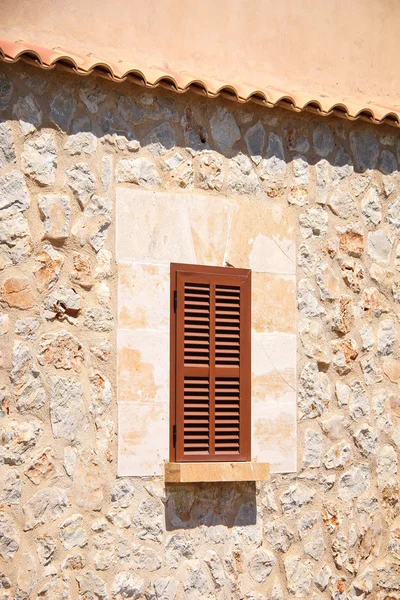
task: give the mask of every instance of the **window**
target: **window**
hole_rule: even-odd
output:
[[[171,264],[170,375],[170,462],[222,461],[249,461],[251,456],[251,270],[239,269],[180,264]]]

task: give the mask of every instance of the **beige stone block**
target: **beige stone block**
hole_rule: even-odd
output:
[[[135,331],[123,330],[119,329],[117,333],[117,354],[118,402],[135,404],[142,403],[169,402],[169,332]]]
[[[295,276],[263,273],[252,273],[252,326],[253,330],[260,333],[269,332],[296,333],[296,301]]]
[[[270,462],[272,472],[291,472],[296,470],[296,336],[292,334],[259,334],[253,333],[252,344],[252,459],[261,462]]]
[[[164,463],[168,458],[168,433],[169,407],[168,403],[129,404],[123,403],[118,406],[118,476],[141,476],[164,475]]]
[[[295,213],[281,203],[271,203],[261,200],[238,199],[235,203],[227,248],[226,260],[235,267],[250,268],[254,271],[265,273],[295,274],[296,269],[295,248]]]
[[[118,328],[137,330],[136,329],[169,331],[170,308],[169,285],[170,280],[169,267],[165,265],[147,265],[141,264],[119,263],[117,267],[118,273]]]
[[[203,482],[228,482],[251,481],[264,481],[269,479],[269,463],[245,462],[235,462],[175,463],[167,463],[165,465],[165,482],[176,483]]]
[[[296,336],[291,334],[259,334],[253,333],[252,338],[252,393],[253,401],[259,401],[261,402],[275,400],[279,399],[280,402],[293,402],[295,407],[296,401],[293,393],[296,389]]]
[[[187,205],[196,260],[198,264],[223,266],[234,202],[228,199],[198,195],[191,195],[187,197]]]
[[[116,256],[117,262],[134,262],[156,264],[167,264],[172,262],[195,263],[195,258],[185,197],[184,195],[164,193],[122,188],[118,188],[116,192]]]
[[[271,473],[277,473],[296,472],[297,466],[297,444],[296,421],[296,408],[292,402],[288,403],[281,403],[278,401],[265,403],[254,402],[253,407],[252,430],[252,459],[261,462],[269,462],[271,467]]]

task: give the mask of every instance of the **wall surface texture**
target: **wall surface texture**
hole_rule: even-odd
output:
[[[0,600],[145,600],[216,600],[359,599],[398,600],[400,593],[400,488],[398,469],[400,446],[400,369],[398,340],[400,291],[400,192],[398,169],[400,138],[396,129],[209,100],[75,76],[56,71],[45,73],[27,65],[0,65]],[[276,460],[275,472],[267,483],[166,485],[160,476],[117,477],[117,336],[130,351],[126,370],[118,356],[118,398],[128,417],[120,419],[119,431],[149,410],[155,416],[167,390],[162,363],[162,346],[150,340],[154,331],[167,338],[167,309],[149,289],[163,295],[168,283],[169,252],[185,262],[191,251],[196,262],[251,266],[258,279],[282,278],[280,286],[262,280],[253,299],[253,330],[263,339],[273,331],[293,336],[297,322],[297,425],[291,421],[266,419],[257,435],[284,456],[299,457],[295,474]],[[263,391],[267,386],[281,411],[289,383],[294,394],[293,364],[285,372],[285,348],[267,347],[265,362],[252,361],[261,386],[253,385],[253,401],[263,407]],[[296,241],[296,315],[294,308],[294,276],[291,240]],[[280,368],[271,369],[267,353],[280,360]],[[186,225],[178,228],[180,205]],[[129,208],[130,221],[118,219]],[[255,219],[250,204],[259,210]]]

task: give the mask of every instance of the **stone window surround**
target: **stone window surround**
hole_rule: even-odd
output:
[[[118,474],[124,476],[162,475],[169,453],[169,262],[225,265],[225,261],[238,267],[251,268],[253,273],[252,362],[252,460],[261,463],[271,463],[271,472],[292,472],[296,470],[296,381],[294,228],[291,223],[288,210],[277,211],[252,198],[217,198],[203,194],[154,192],[118,187],[116,206],[116,255],[118,271],[118,324],[117,328],[119,441]],[[281,314],[276,305],[280,299],[289,309]],[[267,292],[272,304],[265,307],[263,298]]]

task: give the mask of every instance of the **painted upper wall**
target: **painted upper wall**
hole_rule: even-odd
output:
[[[273,86],[289,92],[303,91],[315,99],[328,95],[338,101],[364,100],[364,105],[379,104],[392,108],[399,108],[400,75],[394,63],[400,51],[400,38],[396,34],[400,25],[400,3],[396,0],[304,0],[300,2],[267,0],[205,0],[195,3],[190,0],[116,0],[109,2],[103,0],[71,0],[67,3],[62,0],[1,0],[1,37],[15,41],[24,40],[51,48],[62,47],[71,51],[94,54],[112,60],[124,59],[137,62],[138,68],[153,66],[166,67],[174,71],[186,71],[196,76],[238,83],[247,83],[259,87]]]

